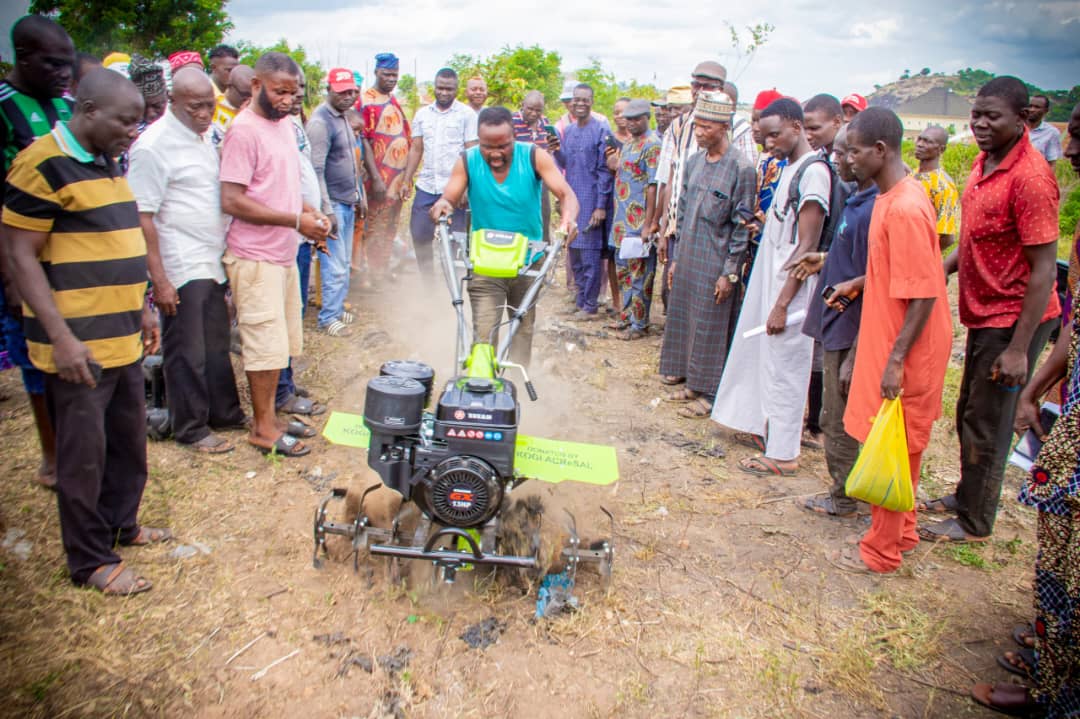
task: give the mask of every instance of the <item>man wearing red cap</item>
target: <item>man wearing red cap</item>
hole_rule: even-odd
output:
[[[868,108],[868,101],[862,95],[855,93],[851,93],[843,98],[841,102],[841,106],[843,113],[843,122],[846,124],[852,120],[856,115]]]
[[[760,228],[764,224],[766,214],[770,206],[783,169],[787,163],[786,159],[776,157],[771,153],[764,151],[764,140],[759,125],[761,113],[772,102],[783,97],[782,93],[773,88],[759,92],[755,100],[751,116],[751,131],[755,142],[763,148],[757,168],[758,179],[756,220]],[[756,233],[752,233],[750,243],[748,257],[748,266],[752,266],[758,245]]]
[[[196,52],[183,50],[184,51],[178,51],[168,56],[168,61],[172,75],[175,75],[181,68],[189,65],[196,66],[200,71],[204,71],[203,61],[200,55]]]
[[[319,181],[322,198],[322,212],[331,218],[332,229],[327,239],[327,249],[321,255],[322,306],[318,315],[318,326],[332,337],[349,336],[348,327],[356,318],[344,309],[344,302],[348,292],[356,205],[359,201],[359,168],[356,161],[355,140],[350,124],[344,114],[357,100],[359,93],[352,71],[345,68],[333,68],[328,74],[326,100],[314,110],[306,128],[310,141],[313,168]]]

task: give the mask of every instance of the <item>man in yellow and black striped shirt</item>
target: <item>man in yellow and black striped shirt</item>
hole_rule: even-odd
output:
[[[150,582],[123,566],[113,544],[138,545],[169,538],[169,531],[138,526],[137,513],[146,479],[145,394],[140,362],[143,350],[153,352],[158,342],[156,323],[144,300],[147,272],[145,243],[133,194],[113,159],[131,145],[144,110],[141,94],[127,78],[101,68],[84,77],[71,121],[58,124],[17,156],[7,176],[2,220],[9,237],[9,261],[23,302],[24,326],[31,361],[46,374],[45,391],[56,429],[58,506],[63,540],[72,580],[112,594],[129,594],[150,589]]]

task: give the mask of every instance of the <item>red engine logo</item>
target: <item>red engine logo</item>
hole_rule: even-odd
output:
[[[454,412],[454,418],[459,421],[465,419],[466,415],[465,411],[459,409]]]
[[[452,489],[448,496],[450,505],[455,509],[466,511],[471,510],[474,504],[474,497],[473,492],[465,489]]]

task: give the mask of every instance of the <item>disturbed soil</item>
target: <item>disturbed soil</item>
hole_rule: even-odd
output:
[[[0,375],[0,431],[4,436],[0,470],[0,715],[26,717],[185,716],[226,717],[991,717],[966,697],[973,681],[1006,681],[994,657],[1012,646],[1011,627],[1029,618],[1035,516],[1014,501],[1021,475],[1010,469],[995,538],[986,546],[960,549],[922,544],[893,577],[846,574],[828,560],[846,536],[865,530],[869,519],[833,520],[801,511],[796,502],[828,487],[822,452],[806,451],[796,478],[759,478],[740,473],[734,463],[749,453],[712,422],[679,418],[656,374],[663,316],[656,306],[653,332],[642,342],[619,342],[598,323],[566,323],[566,291],[557,285],[544,296],[538,321],[533,367],[539,402],[523,401],[522,432],[617,447],[621,480],[609,486],[529,481],[514,492],[541,498],[550,535],[566,536],[569,509],[585,538],[612,537],[617,557],[610,587],[586,567],[577,576],[578,611],[537,621],[535,584],[460,572],[454,585],[439,584],[428,567],[414,563],[397,576],[386,559],[361,555],[358,573],[338,542],[322,569],[312,568],[312,514],[330,487],[350,487],[350,501],[331,504],[331,519],[345,521],[361,487],[372,480],[364,451],[313,439],[314,452],[302,459],[265,459],[233,432],[236,452],[210,458],[165,441],[152,443],[141,520],[149,526],[171,526],[177,537],[171,545],[120,551],[155,584],[151,593],[119,600],[74,587],[67,578],[53,495],[33,484],[38,448],[17,373]],[[388,358],[424,359],[445,379],[452,369],[452,316],[443,286],[405,273],[392,290],[352,293],[359,320],[348,340],[309,332],[297,379],[332,410],[361,413],[366,382]],[[921,494],[933,496],[957,480],[958,452],[951,422],[959,360],[949,370],[944,415],[923,464]],[[383,522],[394,513],[382,489],[368,510]],[[192,549],[184,559],[173,555],[179,544]],[[600,508],[613,512],[613,528]]]

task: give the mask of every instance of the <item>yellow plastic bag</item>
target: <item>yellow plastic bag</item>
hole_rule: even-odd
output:
[[[891,400],[885,399],[882,404],[866,441],[846,482],[845,491],[848,496],[892,511],[905,512],[914,510],[914,492],[911,478],[903,410],[899,399]]]

